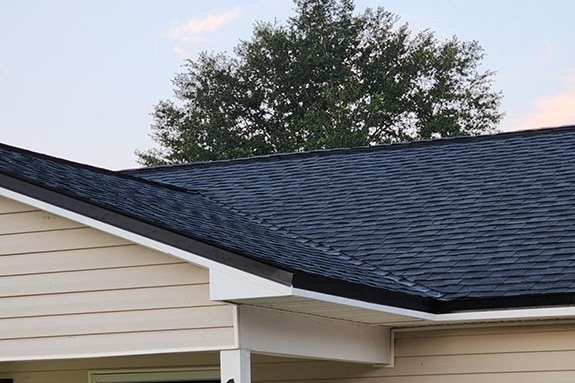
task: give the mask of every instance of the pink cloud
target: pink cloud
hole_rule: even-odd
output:
[[[534,102],[534,107],[533,111],[517,119],[510,126],[509,130],[529,129],[530,128],[548,127],[575,124],[575,90],[570,90],[558,94],[541,97]]]
[[[193,18],[182,24],[170,29],[165,35],[169,38],[175,40],[194,43],[197,42],[204,42],[208,39],[202,35],[208,32],[212,32],[220,29],[230,22],[241,17],[243,12],[242,8],[238,7],[225,12],[209,15],[202,18]]]

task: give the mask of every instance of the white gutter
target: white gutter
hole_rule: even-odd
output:
[[[432,322],[436,324],[467,322],[498,321],[529,320],[554,319],[575,318],[575,307],[571,306],[564,307],[544,308],[506,309],[460,312],[456,313],[434,314],[425,312],[366,302],[358,300],[293,288],[292,291],[293,296],[301,297],[359,308],[389,314],[399,315]]]
[[[413,310],[400,308],[392,306],[371,303],[322,293],[306,290],[296,288],[292,288],[292,296],[306,298],[353,307],[390,314],[400,315],[417,319],[433,321],[436,314],[434,314]]]
[[[181,259],[210,270],[210,295],[213,300],[228,301],[239,299],[285,297],[300,297],[373,311],[390,314],[398,315],[430,322],[434,324],[469,322],[554,319],[575,317],[575,307],[537,308],[475,311],[443,314],[436,314],[361,301],[292,287],[254,275],[192,253],[117,227],[53,205],[4,188],[0,188],[0,196],[8,198],[60,216],[132,242]]]
[[[238,298],[255,298],[273,296],[290,296],[292,287],[261,277],[257,276],[195,254],[146,237],[88,217],[16,192],[0,187],[0,196],[5,197],[36,208],[74,221],[145,247],[170,255],[210,270],[210,299],[215,300],[226,300],[226,295]],[[241,281],[236,287],[231,281]]]

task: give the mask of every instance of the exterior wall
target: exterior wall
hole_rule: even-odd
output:
[[[234,345],[233,316],[234,308],[230,305],[211,302],[209,298],[207,271],[167,255],[132,244],[124,240],[7,199],[0,198],[0,360],[13,360],[110,354],[151,353],[184,350],[217,349]]]
[[[461,383],[490,382],[513,383],[517,382],[566,383],[575,381],[575,325],[524,326],[436,331],[420,331],[396,334],[396,364],[394,368],[377,368],[367,365],[293,359],[256,355],[252,356],[252,376],[254,382],[315,382],[356,383]],[[0,363],[0,378],[14,378],[16,383],[44,383],[53,382],[66,383],[87,382],[88,372],[95,370],[126,370],[148,368],[178,368],[218,366],[218,354],[188,353],[93,359]]]
[[[492,382],[511,383],[535,382],[548,383],[575,382],[575,324],[566,325],[542,326],[489,327],[473,329],[402,332],[396,334],[395,368],[374,368],[370,366],[312,361],[300,362],[296,364],[287,360],[265,364],[254,369],[253,373],[254,380],[264,382],[280,381],[287,382],[301,381],[312,382],[321,380],[339,383],[464,383]]]
[[[201,368],[219,366],[219,353],[198,353],[188,354],[181,353],[177,354],[167,354],[134,356],[106,358],[42,361],[20,362],[10,362],[0,363],[0,378],[13,378],[15,383],[88,383],[89,372],[105,370],[120,371],[130,371],[146,369],[154,370],[159,369]]]

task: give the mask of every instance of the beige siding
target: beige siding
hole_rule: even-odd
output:
[[[551,383],[575,381],[575,325],[559,325],[555,326],[525,326],[435,331],[423,331],[398,333],[396,339],[395,368],[374,368],[370,366],[316,361],[304,361],[298,362],[286,360],[270,361],[254,368],[254,381],[277,382],[304,382],[322,381],[356,383],[417,383],[464,382],[468,383],[489,382],[513,383],[518,382],[540,382]]]
[[[103,370],[213,366],[218,364],[218,353],[187,353],[167,354],[168,351],[214,349],[231,345],[233,341],[232,306],[211,302],[208,297],[208,276],[206,271],[173,258],[15,202],[0,198],[0,361],[0,378],[14,378],[16,383],[58,382],[62,383],[87,382],[88,371]],[[534,382],[554,383],[575,381],[575,324],[527,325],[400,332],[396,333],[395,368],[376,368],[366,365],[260,356],[253,356],[253,380],[259,382],[419,383]],[[121,354],[158,352],[157,355],[41,361],[8,361],[14,359],[97,355],[111,352]]]
[[[0,378],[13,378],[15,383],[88,383],[88,375],[90,371],[115,370],[129,371],[147,369],[170,369],[201,368],[219,366],[219,353],[195,353],[193,354],[168,354],[133,356],[123,357],[47,361],[17,362],[0,363]]]
[[[575,325],[526,326],[398,333],[396,343],[396,366],[392,368],[377,368],[366,365],[310,360],[303,360],[256,355],[252,356],[252,374],[254,382],[319,382],[354,383],[477,383],[481,382],[510,383],[536,382],[547,383],[571,383],[575,381]],[[0,363],[0,377],[11,377],[16,379],[15,383],[36,383],[57,381],[63,383],[86,382],[89,370],[135,370],[145,368],[182,368],[198,366],[217,366],[218,354],[190,353],[184,354],[54,361]]]
[[[233,344],[233,308],[229,305],[210,302],[207,271],[167,255],[132,244],[122,239],[7,199],[0,197],[0,360],[16,360],[25,358],[99,355],[108,353],[159,352],[178,350],[215,349]]]

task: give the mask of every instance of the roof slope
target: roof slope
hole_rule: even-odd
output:
[[[211,198],[257,219],[262,222],[331,249],[373,270],[362,275],[366,282],[376,273],[388,273],[428,289],[427,295],[444,304],[434,311],[446,311],[481,307],[522,306],[573,303],[575,290],[575,126],[488,136],[449,139],[357,149],[325,151],[133,170],[129,174],[161,183],[194,189]]]
[[[98,169],[0,144],[0,186],[232,266],[302,288],[373,302],[439,313],[471,309],[575,304],[575,126],[490,136],[449,139],[366,148],[334,150],[116,172]]]
[[[0,186],[87,216],[211,258],[217,261],[273,278],[282,271],[293,272],[293,277],[306,283],[318,281],[327,285],[341,281],[353,286],[359,285],[385,292],[393,299],[403,299],[414,297],[412,304],[427,303],[428,298],[439,295],[429,289],[380,269],[376,266],[353,259],[337,250],[317,243],[251,217],[196,191],[191,187],[175,187],[141,179],[127,175],[83,165],[0,144]],[[195,241],[211,246],[212,251],[207,251]],[[260,263],[245,263],[246,258]],[[222,249],[232,253],[223,253],[216,249]]]

